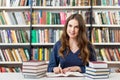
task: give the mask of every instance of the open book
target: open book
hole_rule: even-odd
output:
[[[79,72],[69,72],[57,74],[51,72],[47,72],[49,73],[46,73],[47,77],[83,77],[85,75]]]

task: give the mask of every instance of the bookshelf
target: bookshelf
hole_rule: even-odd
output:
[[[120,26],[120,5],[119,0],[108,0],[110,1],[104,0],[98,0],[99,5],[97,2],[92,4],[92,6],[93,16],[96,22],[94,23],[96,24],[92,24],[91,40],[95,46],[96,48],[96,52],[99,53],[98,56],[98,60],[102,60],[108,63],[109,65],[109,67],[119,67],[120,63],[120,58],[119,60],[120,56],[117,54],[120,53],[120,43],[119,45],[120,41],[119,38],[118,34],[119,36]],[[97,34],[98,35],[93,35],[93,33]],[[103,54],[105,55],[103,57],[102,53]],[[101,18],[101,23],[100,21]],[[105,35],[104,33],[105,30]],[[102,58],[99,57],[101,56]],[[96,1],[97,1],[97,0],[94,0]],[[103,49],[103,52],[102,51]]]
[[[11,0],[1,0],[0,3],[0,71],[5,72],[5,73],[8,72],[21,72],[22,64],[23,61],[26,61],[30,59],[29,53],[30,47],[30,35],[29,37],[30,33],[30,6],[28,5],[30,2],[30,0],[13,0],[15,1]],[[26,55],[28,56],[25,56]]]

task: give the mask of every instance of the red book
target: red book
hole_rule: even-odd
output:
[[[23,66],[36,66],[46,64],[46,63],[47,62],[43,61],[31,60],[29,61],[25,61],[23,62]]]
[[[108,68],[108,66],[106,62],[100,61],[91,61],[93,62],[89,62],[89,67],[96,68]]]

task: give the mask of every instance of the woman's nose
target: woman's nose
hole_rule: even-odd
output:
[[[74,31],[74,27],[73,26],[71,30]]]

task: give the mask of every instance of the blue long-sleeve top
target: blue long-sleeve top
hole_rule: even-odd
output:
[[[65,55],[66,54],[64,50],[64,57],[63,59],[61,56],[59,56],[58,52],[61,45],[61,42],[60,41],[56,42],[56,44],[54,46],[52,51],[50,55],[50,58],[47,71],[49,72],[53,72],[53,68],[56,67],[58,67],[59,63],[62,69],[67,67],[74,66],[79,66],[81,69],[81,73],[84,73],[85,71],[85,66],[82,61],[78,56],[80,54],[80,50],[79,50],[74,53],[71,51],[70,51],[68,55]],[[93,45],[88,45],[88,47],[90,51],[90,55],[89,60],[92,61],[96,61],[96,54],[92,46]]]

